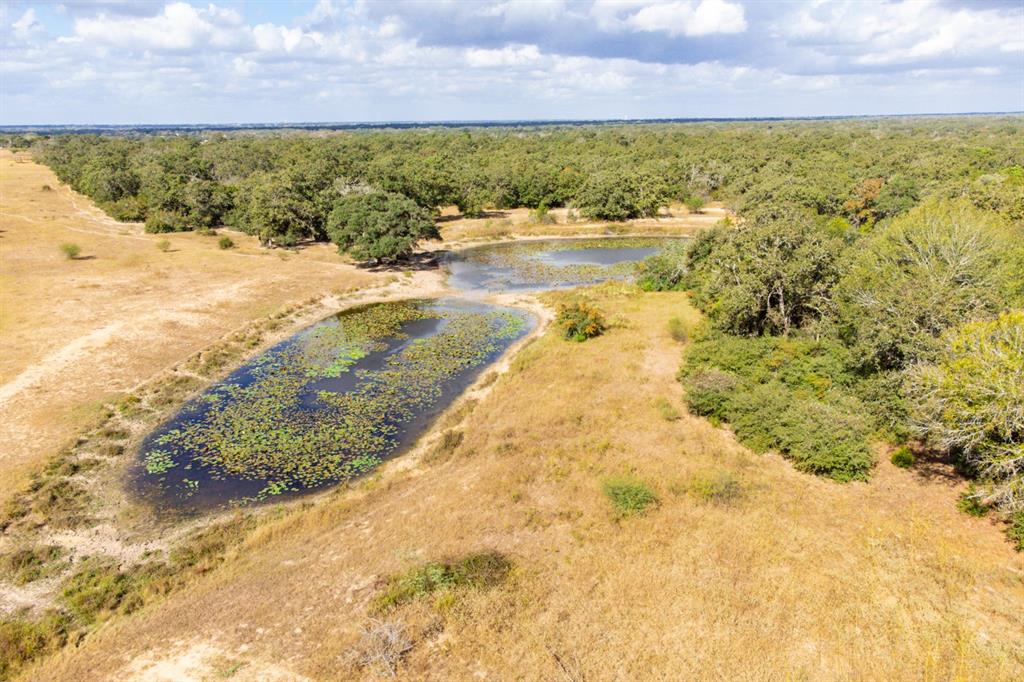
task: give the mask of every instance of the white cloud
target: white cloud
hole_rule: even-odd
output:
[[[108,44],[124,48],[143,50],[187,50],[202,45],[223,48],[235,45],[240,37],[238,29],[242,26],[242,18],[237,12],[211,5],[204,9],[197,9],[186,2],[175,2],[165,6],[162,13],[152,17],[130,17],[101,14],[96,17],[76,19],[74,26],[75,34],[84,40],[96,44]]]
[[[42,31],[42,26],[38,19],[34,8],[29,8],[23,13],[19,19],[11,24],[13,31],[15,37],[20,40],[26,40],[34,33]]]
[[[502,66],[522,65],[536,62],[541,56],[538,48],[534,45],[522,45],[520,46],[509,46],[499,49],[470,49],[466,51],[466,61],[473,68],[488,68]]]
[[[743,6],[723,0],[703,0],[698,4],[686,1],[651,4],[630,15],[625,22],[634,30],[650,32],[664,32],[672,36],[702,36],[714,34],[731,34],[744,32],[747,28]]]

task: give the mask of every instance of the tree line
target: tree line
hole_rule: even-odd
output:
[[[423,228],[423,215],[453,204],[466,216],[480,216],[488,209],[574,207],[589,219],[615,221],[653,215],[670,202],[720,200],[746,216],[787,206],[834,219],[831,230],[866,230],[879,221],[904,213],[926,196],[960,196],[1019,221],[1024,219],[1024,202],[1014,183],[1024,161],[1024,123],[1013,117],[802,122],[581,126],[542,128],[254,133],[130,136],[61,135],[20,139],[65,182],[91,198],[117,219],[145,221],[148,231],[160,232],[229,226],[258,236],[265,245],[289,246],[305,241],[330,241],[365,254],[389,253],[373,240],[356,246],[338,223],[345,216],[373,217],[373,233],[396,246],[389,255],[404,256],[419,237],[432,235]]]

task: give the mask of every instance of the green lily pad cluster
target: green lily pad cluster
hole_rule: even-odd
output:
[[[195,479],[257,481],[265,483],[258,493],[234,501],[247,502],[345,480],[370,470],[398,447],[402,428],[439,403],[452,379],[482,365],[525,330],[526,316],[508,309],[441,305],[414,301],[373,305],[338,316],[307,331],[285,345],[272,349],[200,398],[193,408],[149,438],[141,456],[147,475],[179,488],[181,497],[195,496],[200,484]],[[411,340],[402,327],[417,320],[438,320],[436,332]],[[179,465],[189,477],[174,484],[166,474]],[[363,369],[358,361],[380,351],[390,351]],[[351,371],[351,380],[337,380]]]

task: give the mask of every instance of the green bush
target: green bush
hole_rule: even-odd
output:
[[[492,551],[486,551],[469,555],[458,560],[428,563],[387,579],[384,588],[373,601],[373,607],[379,611],[387,610],[439,591],[446,591],[464,587],[483,589],[494,587],[504,582],[512,571],[513,563],[502,554]]]
[[[1006,531],[1008,537],[1014,545],[1015,549],[1024,553],[1024,512],[1018,512],[1009,517],[1009,524]]]
[[[988,512],[990,507],[981,500],[981,493],[974,484],[971,484],[968,489],[959,496],[957,503],[957,508],[962,512],[975,517],[984,517]]]
[[[728,372],[724,372],[715,368],[697,370],[683,378],[686,402],[693,413],[722,421],[727,418],[729,402],[738,384],[736,376]]]
[[[171,247],[171,243],[167,240],[161,240],[156,243],[157,249],[165,253],[169,251]]]
[[[670,291],[682,289],[686,272],[686,248],[684,243],[676,243],[665,247],[658,252],[637,263],[635,267],[637,284],[645,291]]]
[[[162,210],[153,210],[148,213],[145,219],[144,230],[148,233],[166,233],[184,231],[188,229],[185,219],[182,215]]]
[[[903,446],[896,449],[892,454],[890,460],[893,465],[905,469],[913,467],[915,463],[915,457],[910,448],[906,446]]]
[[[235,244],[231,238],[226,236],[222,236],[218,241],[218,247],[223,250],[234,248]]]
[[[68,260],[74,260],[81,254],[81,250],[80,246],[74,243],[64,243],[60,245],[60,250]]]
[[[560,306],[556,318],[556,325],[562,330],[562,334],[565,339],[580,342],[601,335],[607,327],[603,314],[597,309],[589,304],[578,302]]]
[[[642,514],[649,508],[658,503],[658,499],[651,489],[643,482],[630,477],[618,477],[605,480],[603,484],[603,492],[610,502],[619,518]]]
[[[868,442],[871,429],[858,407],[852,404],[835,405],[813,399],[795,400],[783,414],[775,432],[777,447],[799,470],[828,477],[841,482],[866,479],[876,461]]]

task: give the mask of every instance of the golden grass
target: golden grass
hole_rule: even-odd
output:
[[[28,679],[153,679],[153,670],[187,670],[194,678],[215,677],[228,659],[241,679],[372,679],[355,654],[371,617],[370,605],[387,577],[428,562],[494,549],[516,562],[512,576],[501,586],[415,601],[388,614],[414,643],[398,670],[401,679],[644,679],[1015,680],[1024,676],[1024,563],[993,525],[955,511],[958,483],[897,469],[884,460],[870,482],[844,485],[797,473],[781,457],[751,454],[727,433],[685,413],[674,378],[682,346],[670,338],[667,321],[674,316],[691,325],[697,315],[682,293],[642,294],[627,285],[605,285],[584,294],[615,323],[605,335],[582,343],[565,342],[552,330],[522,350],[486,396],[462,410],[461,439],[447,456],[410,467],[393,466],[363,482],[269,520],[240,548],[237,558],[185,591],[126,620],[113,622],[83,644],[26,673]],[[602,491],[602,480],[623,474],[645,481],[661,501],[642,516],[617,519]],[[694,480],[724,472],[739,481],[744,494],[726,506],[686,493]],[[683,417],[664,420],[655,402],[667,396]],[[575,294],[549,294],[552,303]]]

